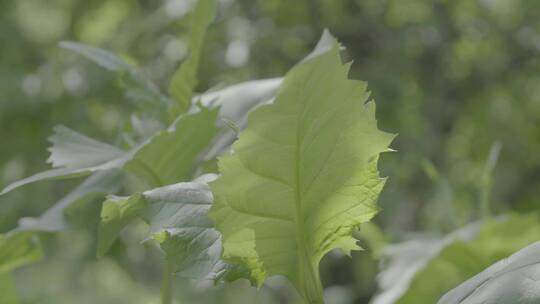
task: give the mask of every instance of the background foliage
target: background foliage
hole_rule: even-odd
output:
[[[351,0],[261,1],[224,0],[206,38],[200,62],[198,92],[247,80],[280,76],[312,49],[324,28],[328,28],[347,48],[347,58],[353,61],[350,77],[367,81],[377,105],[377,116],[381,130],[399,134],[392,147],[400,152],[382,155],[379,166],[384,176],[390,176],[380,200],[383,210],[375,220],[389,241],[406,239],[406,231],[423,231],[436,236],[445,234],[481,217],[481,200],[488,200],[494,212],[535,213],[540,182],[540,3],[533,1],[468,0],[446,1]],[[133,104],[127,101],[122,90],[123,80],[57,45],[60,40],[74,40],[112,50],[139,67],[164,90],[178,63],[185,59],[189,42],[189,18],[192,2],[188,0],[144,1],[114,0],[83,1],[71,0],[29,0],[0,2],[0,91],[0,186],[47,168],[47,138],[58,123],[110,143],[120,143],[119,132],[128,128]],[[150,244],[141,245],[136,241],[143,232],[136,227],[125,232],[108,257],[96,260],[94,227],[99,217],[99,205],[88,207],[89,220],[80,222],[80,229],[55,235],[43,235],[45,261],[15,271],[21,303],[107,303],[155,303],[160,283],[160,253]],[[369,251],[353,253],[352,263],[347,257],[332,256],[322,262],[322,279],[332,303],[366,303],[376,291],[377,257]],[[16,227],[18,217],[38,216],[77,184],[71,181],[36,183],[0,197],[0,233]],[[188,303],[213,303],[217,297],[225,303],[277,303],[291,297],[280,279],[273,279],[258,292],[243,281],[220,287],[210,294],[179,279],[179,298]],[[502,147],[495,170],[485,173],[491,146],[498,142]],[[486,227],[475,241],[463,246],[492,246],[486,234],[496,235]],[[495,260],[516,250],[534,240],[528,239],[525,243],[493,256]],[[465,272],[469,276],[482,269]],[[455,250],[449,246],[442,254]],[[369,248],[377,249],[372,239]]]

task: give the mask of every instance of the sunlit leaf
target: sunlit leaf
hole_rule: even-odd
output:
[[[347,79],[349,66],[341,63],[338,43],[332,38],[332,48],[295,66],[286,76],[273,104],[259,107],[250,114],[248,125],[232,148],[233,153],[220,158],[219,166],[222,177],[210,184],[216,199],[209,215],[223,236],[225,261],[242,265],[248,269],[260,285],[265,278],[274,275],[285,275],[309,303],[321,303],[322,295],[318,266],[322,257],[332,249],[338,248],[347,253],[358,248],[352,233],[360,224],[369,220],[379,211],[375,201],[384,184],[377,171],[378,154],[387,150],[393,136],[377,129],[374,102],[369,102],[365,83]]]

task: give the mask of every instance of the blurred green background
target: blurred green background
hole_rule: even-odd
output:
[[[294,0],[221,0],[218,17],[207,35],[201,64],[199,92],[247,80],[281,76],[314,47],[324,28],[328,28],[347,48],[346,59],[354,61],[350,77],[367,81],[378,107],[377,114],[380,129],[399,134],[392,147],[399,153],[385,153],[380,162],[381,173],[390,178],[379,200],[383,210],[375,220],[391,239],[404,231],[423,230],[444,233],[455,229],[479,217],[485,166],[491,147],[497,142],[503,147],[493,175],[493,189],[488,199],[495,213],[510,210],[525,213],[536,212],[540,186],[540,2],[531,0],[516,1],[498,0]],[[118,142],[117,133],[126,127],[133,105],[126,101],[116,77],[79,56],[57,47],[60,40],[73,40],[112,50],[140,67],[163,89],[186,53],[191,0],[94,0],[5,0],[0,5],[0,187],[46,168],[48,138],[54,125],[61,124],[107,142]],[[160,276],[160,254],[150,244],[119,244],[109,259],[94,259],[93,234],[87,228],[45,237],[46,260],[16,272],[21,303],[158,303]],[[323,262],[323,282],[334,303],[366,303],[376,290],[377,262],[366,252],[358,252],[352,258],[330,257]],[[0,198],[0,233],[12,229],[20,217],[39,215],[65,194],[77,181],[34,183]],[[274,290],[281,289],[282,281],[273,279],[260,292],[250,288],[245,281],[218,287],[207,293],[202,286],[188,287],[188,282],[178,282],[181,303],[285,303]],[[136,227],[125,234],[124,239],[138,240]],[[98,208],[88,211],[97,218]]]

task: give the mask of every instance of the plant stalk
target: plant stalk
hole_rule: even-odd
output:
[[[163,277],[161,289],[161,303],[164,304],[172,304],[173,302],[173,278],[175,270],[175,266],[172,260],[166,259],[163,273]]]

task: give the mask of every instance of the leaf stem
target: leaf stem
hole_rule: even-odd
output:
[[[175,266],[174,262],[169,259],[166,258],[165,265],[163,273],[163,277],[161,289],[161,303],[164,304],[172,304],[173,302],[173,287],[172,289],[173,278],[175,270]]]

